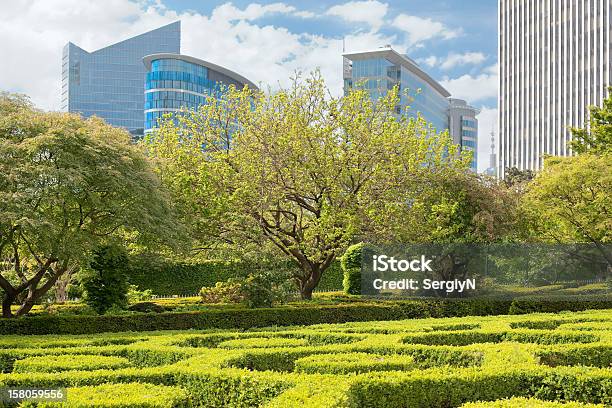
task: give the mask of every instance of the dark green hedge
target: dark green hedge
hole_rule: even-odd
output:
[[[325,323],[339,323],[353,321],[373,321],[431,317],[440,317],[494,315],[507,314],[521,300],[470,299],[472,300],[420,300],[368,303],[354,303],[335,305],[289,306],[259,309],[221,309],[183,313],[138,314],[128,315],[78,316],[35,316],[16,319],[0,319],[0,335],[11,334],[82,334],[104,332],[170,330],[221,328],[222,329],[245,329],[255,327],[301,325]],[[541,301],[542,309],[547,311],[578,310],[612,308],[612,301],[608,300],[576,301]]]
[[[193,295],[198,293],[203,286],[213,286],[218,282],[233,278],[245,277],[250,273],[254,272],[254,267],[245,262],[237,261],[204,261],[197,263],[188,263],[174,262],[151,256],[143,255],[131,257],[130,262],[130,270],[128,279],[131,284],[137,285],[140,290],[150,289],[155,295]],[[333,263],[324,273],[316,290],[335,291],[342,291],[342,271],[339,261]]]

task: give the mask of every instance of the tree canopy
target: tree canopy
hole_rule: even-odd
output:
[[[131,145],[128,132],[108,125],[98,118],[84,119],[77,115],[62,113],[46,113],[35,110],[24,97],[2,94],[0,98],[0,287],[3,293],[2,309],[4,318],[23,315],[40,299],[69,268],[87,263],[94,248],[103,241],[120,234],[123,239],[172,240],[176,235],[171,208],[155,174],[151,169],[146,157],[136,146]],[[20,305],[15,315],[10,309],[15,302]]]
[[[550,157],[545,160],[544,168],[531,183],[524,199],[524,206],[532,221],[531,226],[533,235],[545,241],[564,243],[594,243],[612,268],[612,255],[609,250],[612,239],[612,215],[609,211],[612,207],[612,154],[593,155],[589,152],[576,156],[563,158],[557,157]]]
[[[599,154],[612,152],[612,96],[609,95],[608,98],[604,99],[602,107],[592,106],[589,109],[589,126],[582,128],[570,128],[573,138],[569,143],[574,152],[581,154],[586,153]],[[612,86],[607,91],[612,92]]]
[[[446,133],[437,134],[423,119],[410,119],[405,115],[397,116],[398,90],[393,90],[378,101],[372,101],[366,90],[356,90],[343,97],[332,97],[317,73],[304,80],[296,78],[291,87],[272,94],[230,88],[220,100],[211,98],[195,112],[185,112],[177,118],[166,120],[148,142],[151,155],[157,158],[161,178],[172,189],[185,217],[198,233],[196,238],[210,248],[210,242],[222,242],[240,246],[250,243],[271,243],[280,253],[293,260],[300,267],[293,276],[304,298],[310,298],[324,271],[346,248],[354,236],[375,224],[382,229],[379,211],[396,206],[408,207],[411,200],[427,189],[431,178],[452,172],[467,172],[470,158],[460,154]]]

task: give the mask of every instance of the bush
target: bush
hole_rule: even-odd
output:
[[[104,384],[96,386],[73,387],[66,389],[66,402],[45,402],[30,406],[39,408],[64,407],[76,408],[105,407],[122,408],[126,407],[143,408],[173,408],[190,406],[188,392],[178,387],[137,383],[129,383],[125,384]]]
[[[200,294],[203,303],[211,303],[215,304],[220,303],[239,303],[243,302],[245,297],[242,286],[240,282],[232,279],[232,280],[225,282],[217,282],[214,287],[204,287],[200,289]]]
[[[576,402],[563,403],[563,402],[546,401],[529,398],[511,398],[502,400],[482,402],[473,402],[464,404],[459,408],[603,408],[603,405],[587,404]]]
[[[53,355],[51,356],[39,356],[22,359],[15,361],[13,371],[17,373],[38,372],[56,372],[74,370],[117,369],[131,366],[130,361],[123,357],[109,356],[85,355]]]
[[[294,408],[298,407],[373,408],[450,408],[473,402],[472,406],[576,408],[612,406],[612,370],[580,365],[548,367],[536,358],[550,352],[561,353],[550,357],[560,362],[605,364],[612,339],[608,325],[612,320],[612,310],[551,315],[478,317],[390,321],[237,331],[101,334],[92,336],[54,337],[9,336],[0,338],[0,363],[5,374],[0,375],[0,388],[68,388],[68,401],[44,406],[150,406],[154,407],[177,406]],[[124,368],[66,371],[75,359],[104,359],[108,356],[129,359],[133,366]],[[12,372],[12,366],[43,359],[62,361],[62,372]],[[493,334],[495,342],[479,343],[483,338],[476,335],[467,340],[469,331]],[[555,320],[555,325],[545,329],[529,329],[530,324]],[[597,325],[587,331],[563,328],[583,323]],[[555,340],[575,342],[570,344],[555,344]],[[596,341],[588,345],[576,343],[584,340]],[[244,309],[245,314],[265,311]],[[160,395],[166,395],[171,401],[160,400]],[[456,333],[462,333],[461,341],[456,341]],[[409,343],[401,342],[408,337],[415,341]]]
[[[151,289],[147,289],[143,291],[139,290],[137,285],[129,285],[127,295],[127,299],[130,304],[135,303],[147,301],[151,300],[153,296],[153,293]]]
[[[194,295],[203,287],[213,287],[216,283],[236,279],[246,278],[250,274],[263,273],[280,269],[275,265],[256,265],[250,262],[236,260],[228,261],[214,260],[186,262],[177,262],[146,254],[130,257],[130,267],[128,279],[130,283],[136,285],[142,290],[150,289],[154,293],[158,295]],[[339,262],[334,262],[323,274],[316,290],[333,291],[342,290],[342,269]]]
[[[243,279],[230,279],[226,282],[217,282],[214,287],[203,287],[200,291],[200,295],[204,303],[244,303],[250,308],[267,307],[271,307],[275,304],[286,302],[291,292],[292,285],[285,274],[269,272],[265,273],[252,274]]]
[[[125,308],[127,305],[127,299],[128,285],[127,281],[128,259],[126,253],[120,246],[105,246],[95,251],[89,270],[85,272],[81,280],[85,296],[85,302],[99,314],[102,314],[113,307]]]
[[[501,315],[508,314],[511,301],[476,299],[436,300],[422,300],[375,302],[371,303],[354,303],[335,305],[303,305],[299,307],[287,306],[258,309],[245,309],[227,308],[194,312],[92,316],[82,315],[64,315],[34,316],[17,319],[0,319],[0,334],[81,334],[106,332],[230,328],[243,329],[255,327],[301,325],[324,323],[336,323],[356,321],[392,320],[435,317]],[[574,302],[539,301],[542,310],[551,311],[576,310],[601,309],[612,308],[612,299]],[[536,302],[530,305],[535,310]]]
[[[335,374],[363,373],[375,371],[412,370],[415,368],[414,360],[411,356],[403,355],[381,355],[362,353],[343,353],[341,354],[322,354],[305,357],[295,361],[295,371],[308,373]]]
[[[365,245],[364,243],[359,243],[349,247],[341,259],[341,263],[343,274],[343,291],[348,294],[357,295],[361,293],[361,274],[362,252]]]

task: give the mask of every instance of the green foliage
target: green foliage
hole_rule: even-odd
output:
[[[214,287],[202,287],[199,293],[204,303],[242,303],[245,298],[241,282],[233,280],[225,282],[217,282]]]
[[[487,315],[521,314],[541,311],[552,312],[612,308],[612,302],[609,297],[587,296],[571,299],[496,300],[484,299],[430,300],[394,301],[363,303],[353,303],[334,305],[317,305],[281,306],[272,308],[250,309],[230,307],[194,312],[182,312],[147,314],[107,315],[102,316],[82,315],[32,316],[27,319],[11,320],[0,320],[0,334],[76,334],[130,331],[202,329],[218,328],[227,329],[231,328],[242,329],[257,327],[298,325],[360,321],[392,320],[409,318]]]
[[[94,253],[93,259],[87,272],[83,274],[81,281],[84,292],[86,304],[93,308],[99,314],[103,314],[114,306],[121,308],[127,307],[128,301],[127,295],[128,291],[127,275],[128,265],[128,258],[124,250],[119,246],[115,245],[99,247]]]
[[[37,404],[36,407],[45,408],[88,408],[92,407],[105,408],[178,408],[191,406],[187,392],[179,387],[137,383],[127,383],[125,384],[104,384],[95,386],[71,387],[66,390],[67,402],[56,403],[50,402]]]
[[[179,121],[166,120],[147,142],[150,154],[158,159],[160,174],[174,194],[184,217],[189,225],[194,225],[194,239],[205,242],[204,247],[233,243],[240,248],[248,244],[274,247],[277,255],[293,261],[298,267],[292,273],[303,298],[308,300],[333,261],[343,253],[354,235],[367,231],[382,206],[390,200],[395,205],[402,206],[429,188],[431,174],[441,177],[448,172],[462,173],[467,170],[469,157],[461,156],[447,133],[439,134],[421,118],[397,117],[395,110],[400,95],[396,88],[377,101],[372,101],[367,90],[356,90],[343,97],[331,97],[319,73],[315,73],[304,80],[296,78],[290,87],[269,95],[248,89],[238,90],[231,87],[220,100],[212,97],[196,111],[180,116]],[[376,223],[381,229],[385,223]]]
[[[222,282],[234,278],[244,278],[252,273],[264,273],[278,269],[277,265],[265,262],[258,264],[250,260],[239,260],[227,261],[215,260],[182,262],[172,261],[155,256],[143,255],[130,256],[129,282],[137,286],[142,290],[149,290],[158,295],[192,295],[198,293],[201,288],[214,286],[218,282]],[[342,273],[340,262],[336,261],[330,266],[322,277],[318,287],[321,290],[335,291],[342,289]]]
[[[361,275],[362,251],[365,245],[364,243],[359,243],[349,247],[341,258],[341,264],[343,272],[343,286],[344,292],[348,294],[357,295],[361,293]]]
[[[413,357],[406,355],[382,355],[363,353],[344,353],[340,354],[320,354],[302,358],[295,361],[295,370],[299,372],[329,374],[338,374],[361,373],[376,371],[408,371],[416,368]]]
[[[532,235],[541,240],[568,243],[594,243],[608,269],[612,271],[612,255],[608,244],[612,242],[612,218],[609,214],[609,210],[612,206],[612,156],[608,152],[597,155],[585,153],[578,156],[562,158],[558,157],[550,157],[545,160],[544,168],[530,185],[523,201],[525,212],[530,218]]]
[[[71,370],[86,370],[109,369],[116,369],[128,367],[132,365],[129,360],[123,357],[109,356],[83,355],[59,355],[57,356],[42,356],[30,357],[18,360],[14,363],[13,372],[25,373],[30,372],[55,372]]]
[[[612,372],[607,364],[612,343],[612,310],[573,313],[433,319],[415,319],[246,330],[127,333],[86,336],[0,336],[0,388],[67,388],[68,401],[43,406],[145,406],[266,407],[384,408],[497,407],[603,408],[612,405]],[[53,372],[18,372],[20,367],[45,359],[59,368]],[[132,363],[130,367],[105,369],[89,362],[108,361],[107,356],[124,358]],[[494,341],[485,341],[483,334],[489,335]]]
[[[588,404],[576,402],[569,402],[569,403],[549,401],[545,401],[532,398],[511,398],[497,401],[477,402],[473,402],[464,404],[459,408],[604,408],[604,405]]]
[[[150,289],[143,290],[139,290],[137,285],[128,285],[127,297],[128,303],[132,304],[135,303],[147,301],[151,300],[153,296],[153,291]],[[126,278],[127,280],[127,275]]]
[[[22,316],[28,312],[64,274],[87,264],[92,251],[110,236],[119,236],[127,241],[154,244],[162,237],[165,244],[176,242],[177,224],[167,198],[142,151],[131,143],[129,134],[124,130],[110,126],[97,118],[84,119],[78,114],[36,111],[23,98],[4,94],[0,98],[0,215],[0,259],[5,260],[0,276],[0,286],[3,291],[3,317]],[[10,307],[14,304],[21,305],[14,313]]]
[[[271,307],[275,304],[283,303],[287,301],[294,287],[291,282],[291,277],[283,273],[269,271],[268,273],[253,274],[249,275],[242,283],[243,289],[245,296],[245,301],[248,307],[252,308],[263,307]]]
[[[597,155],[602,154],[608,154],[612,152],[612,96],[609,95],[608,98],[604,99],[602,107],[592,106],[589,109],[590,113],[589,118],[589,125],[583,129],[575,128],[571,129],[572,135],[572,139],[569,144],[573,151],[579,154],[589,153]],[[608,88],[608,92],[612,91],[612,88]]]

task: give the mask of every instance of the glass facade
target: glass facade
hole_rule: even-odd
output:
[[[232,77],[230,71],[221,72],[206,65],[213,65],[190,57],[178,55],[162,55],[158,57],[154,55],[145,58],[145,65],[147,69],[144,96],[144,133],[149,132],[157,126],[159,121],[165,114],[176,112],[182,109],[192,110],[205,103],[210,96],[220,98],[224,89],[231,84],[241,89],[247,82],[239,80],[237,75]]]
[[[460,142],[462,150],[467,150],[473,153],[472,159],[471,166],[470,166],[473,171],[477,171],[477,167],[478,133],[477,127],[478,125],[476,119],[472,117],[462,117],[461,122],[461,140]]]
[[[459,144],[462,150],[467,150],[473,152],[472,161],[470,167],[472,171],[477,172],[478,130],[478,122],[477,117],[479,110],[471,106],[464,100],[453,98],[449,99],[450,105],[449,114],[451,135],[455,144]]]
[[[379,52],[356,54],[351,58],[352,66],[349,73],[345,78],[345,91],[354,86],[367,89],[372,99],[376,100],[385,95],[389,90],[398,84],[401,95],[400,103],[396,108],[396,114],[406,113],[409,117],[415,117],[419,114],[428,122],[432,124],[438,132],[449,130],[449,121],[448,116],[449,102],[446,95],[442,94],[438,89],[434,88],[429,81],[423,78],[422,71],[412,62],[406,58],[402,57],[392,51],[388,51],[387,55],[396,56],[393,60],[385,56],[385,52]]]
[[[156,53],[180,53],[180,21],[170,24],[90,53],[71,43],[64,46],[62,65],[62,110],[81,113],[85,118],[94,115],[104,119],[111,125],[127,128],[136,138],[143,134],[143,108],[145,103],[143,92],[146,71],[142,61],[144,56]]]

